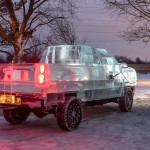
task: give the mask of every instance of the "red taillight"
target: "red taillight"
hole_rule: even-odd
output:
[[[41,64],[40,67],[40,73],[43,74],[45,70],[45,68],[44,64]]]
[[[36,86],[40,87],[43,86],[41,87],[46,86],[48,86],[50,79],[50,73],[49,69],[50,71],[49,66],[48,64],[35,64],[35,82]]]
[[[38,82],[40,83],[44,83],[44,75],[42,74],[41,73],[38,77]]]

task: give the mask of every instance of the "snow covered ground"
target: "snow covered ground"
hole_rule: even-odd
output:
[[[137,75],[138,80],[140,80],[145,79],[143,80],[147,79],[150,79],[150,73],[140,74],[139,72]]]
[[[34,150],[32,149],[41,150],[150,150],[150,86],[142,86],[138,85],[135,90],[134,103],[132,111],[127,113],[123,113],[119,111],[118,105],[114,104],[109,104],[102,106],[86,107],[84,110],[84,117],[81,124],[77,130],[69,132],[65,132],[58,127],[56,120],[53,116],[48,116],[42,119],[39,119],[32,115],[29,118],[24,124],[20,125],[9,125],[3,118],[3,116],[0,116],[0,150]],[[138,74],[138,78],[141,80],[149,79],[148,77],[150,74],[145,75]]]

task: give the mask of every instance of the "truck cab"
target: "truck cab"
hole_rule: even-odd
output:
[[[41,59],[41,63],[46,63],[51,64],[52,69],[53,71],[51,80],[54,81],[59,81],[57,80],[66,81],[66,80],[71,81],[67,84],[75,84],[75,88],[76,87],[76,83],[81,82],[82,82],[82,89],[87,89],[83,91],[85,95],[83,99],[87,99],[87,101],[89,101],[94,98],[95,99],[107,99],[120,96],[122,95],[122,88],[128,84],[126,83],[130,84],[130,86],[133,90],[136,83],[136,73],[134,69],[130,68],[127,66],[119,64],[113,55],[111,51],[105,49],[95,48],[88,46],[84,45],[68,46],[61,45],[59,46],[52,46],[47,48],[44,53],[42,58]],[[127,73],[132,72],[133,74],[132,75],[126,74],[125,75],[125,71]],[[72,90],[70,89],[65,89],[65,91]],[[54,68],[52,67],[54,64]],[[57,69],[55,69],[56,67],[57,65]],[[87,94],[88,92],[88,96],[86,96]]]

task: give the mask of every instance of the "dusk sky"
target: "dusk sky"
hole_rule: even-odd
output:
[[[120,33],[126,29],[127,29],[129,23],[128,22],[127,18],[120,18],[111,15],[111,12],[104,9],[104,6],[100,0],[90,1],[92,0],[78,0],[77,4],[79,8],[77,10],[75,15],[79,18],[74,23],[75,28],[77,36],[78,36],[78,40],[83,42],[85,40],[87,45],[91,45],[91,46],[110,49],[115,55],[127,56],[133,59],[137,57],[139,57],[143,59],[144,60],[150,60],[150,50],[149,45],[144,45],[141,41],[130,43],[125,41],[121,38],[118,37],[119,33]]]

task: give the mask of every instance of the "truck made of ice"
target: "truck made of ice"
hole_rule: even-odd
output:
[[[119,104],[119,107],[121,111],[127,112],[131,110],[133,102],[134,91],[137,80],[136,71],[132,68],[128,67],[126,63],[118,63],[111,51],[104,49],[83,45],[59,45],[57,46],[50,46],[44,51],[40,61],[40,63],[30,64],[26,63],[6,64],[0,64],[0,108],[2,109],[5,120],[12,124],[18,124],[22,123],[27,119],[31,112],[40,118],[41,118],[49,114],[54,114],[60,127],[65,130],[72,130],[78,128],[81,122],[83,109],[83,106],[90,105],[90,106],[97,105],[101,105],[112,102]]]

